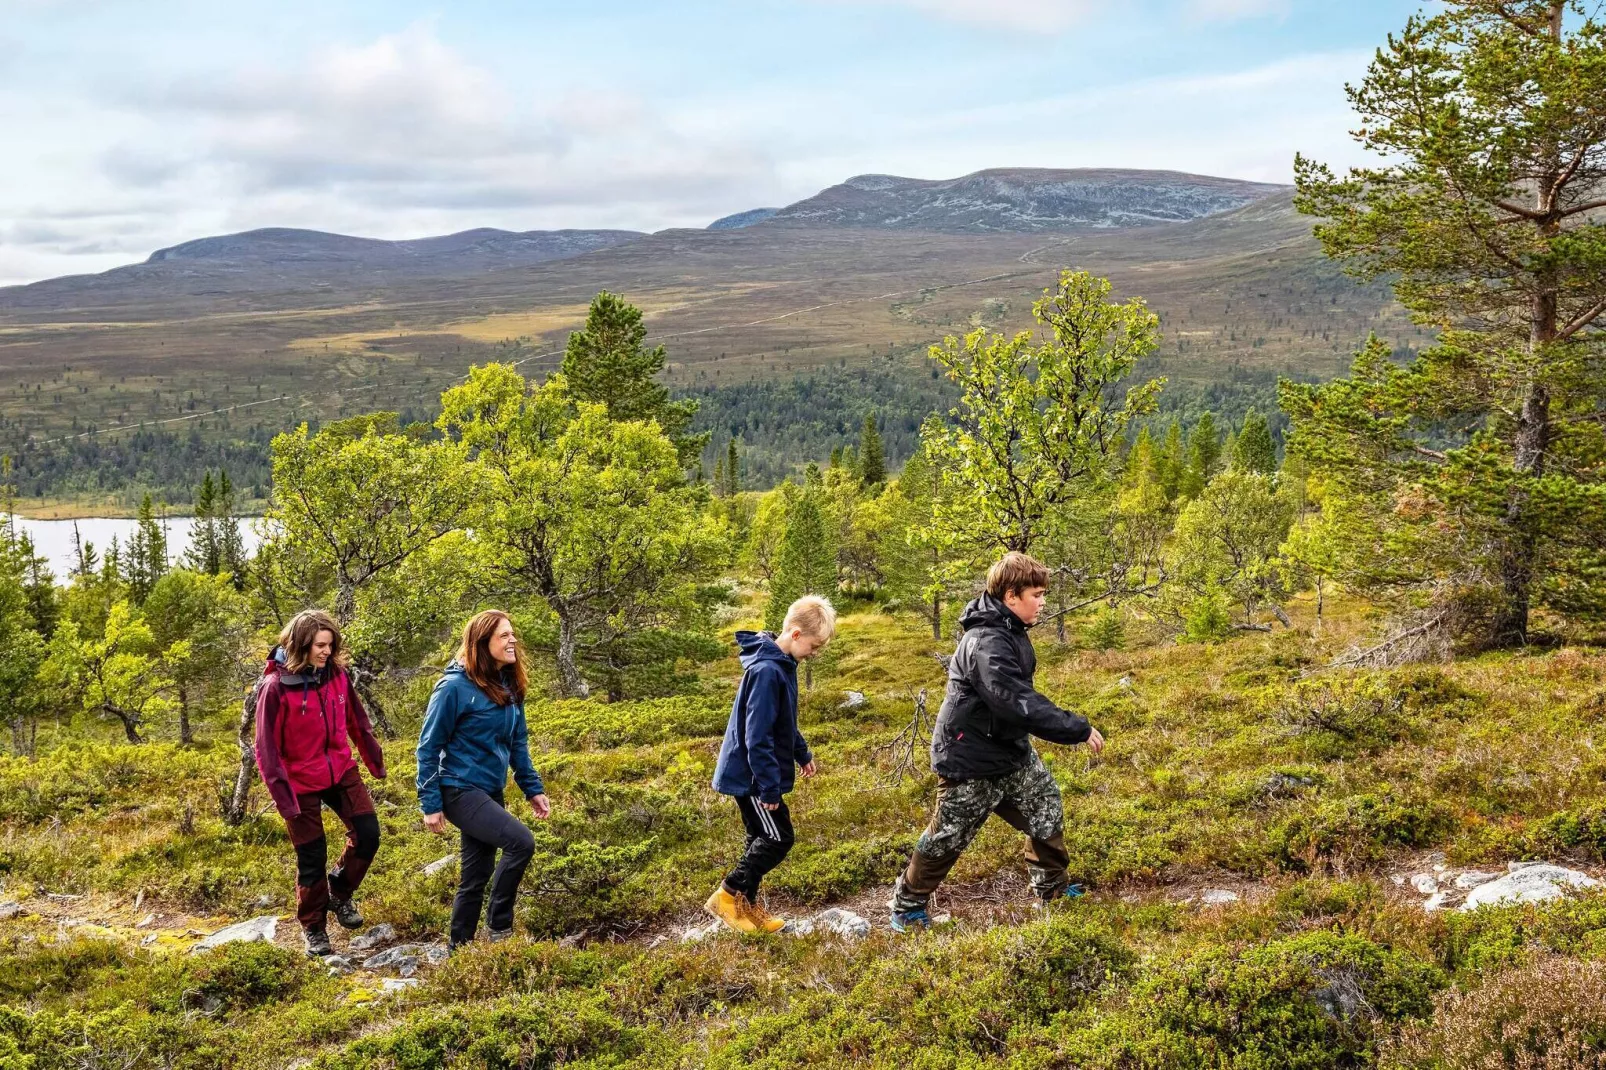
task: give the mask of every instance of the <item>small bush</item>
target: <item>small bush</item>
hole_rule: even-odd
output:
[[[1342,870],[1355,864],[1379,861],[1390,848],[1428,846],[1454,828],[1453,817],[1442,804],[1430,799],[1360,794],[1341,799],[1320,802],[1294,813],[1270,831],[1277,858],[1285,868],[1303,872],[1327,866]]]
[[[708,696],[682,696],[630,702],[606,703],[595,700],[572,700],[531,703],[525,712],[532,739],[544,746],[607,748],[629,745],[654,744],[670,740],[722,734],[730,711],[730,701]]]
[[[1093,1070],[1248,1070],[1345,1068],[1366,1063],[1371,1057],[1380,1025],[1426,1015],[1432,1010],[1431,996],[1444,983],[1438,971],[1404,953],[1379,946],[1359,936],[1316,931],[1239,951],[1218,947],[1195,952],[1155,971],[1134,986],[1128,1004],[1069,1037],[1063,1052],[1071,1066]]]
[[[1524,1067],[1533,1070],[1606,1070],[1606,963],[1548,956],[1486,977],[1475,989],[1447,994],[1439,1001],[1431,1022],[1408,1027],[1397,1040],[1386,1046],[1379,1064],[1387,1070],[1505,1070]]]

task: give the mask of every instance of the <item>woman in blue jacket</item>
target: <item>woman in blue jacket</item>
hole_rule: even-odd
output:
[[[530,828],[506,809],[504,797],[508,769],[539,820],[550,815],[550,804],[530,756],[523,704],[527,688],[527,676],[510,619],[501,610],[478,613],[466,626],[458,652],[433,690],[428,706],[417,751],[417,790],[427,829],[442,834],[448,821],[461,831],[460,881],[451,916],[449,946],[453,949],[474,939],[489,883],[491,890],[487,922],[491,942],[511,937],[515,899],[521,878],[535,850]]]

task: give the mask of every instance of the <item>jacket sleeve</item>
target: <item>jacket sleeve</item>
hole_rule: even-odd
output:
[[[774,731],[785,686],[778,671],[771,669],[759,669],[760,676],[749,690],[743,715],[749,769],[762,802],[774,804],[782,801],[780,767],[775,748]]]
[[[426,814],[440,813],[443,808],[441,787],[439,782],[442,752],[454,733],[458,711],[454,690],[444,678],[434,687],[428,704],[417,750],[417,792],[421,811]]]
[[[278,728],[282,710],[278,689],[270,683],[259,690],[256,703],[254,749],[258,770],[276,808],[282,817],[288,820],[300,814],[299,803],[289,778],[278,743]]]
[[[1090,736],[1091,726],[1085,718],[1059,707],[1037,691],[1027,677],[1013,644],[1003,637],[992,635],[979,635],[973,651],[971,682],[996,719],[1024,725],[1031,734],[1050,742],[1073,745],[1085,742]]]
[[[378,741],[369,718],[348,672],[345,676],[346,683],[348,716],[347,721],[348,735],[356,746],[369,772],[377,779],[384,779],[386,775],[385,761],[382,747]]]
[[[528,728],[522,704],[515,720],[514,735],[510,749],[510,758],[515,782],[526,799],[539,795],[544,794],[544,783],[535,768],[529,751]]]
[[[813,759],[812,751],[800,730],[794,728],[794,753],[796,764],[800,767],[808,765]]]

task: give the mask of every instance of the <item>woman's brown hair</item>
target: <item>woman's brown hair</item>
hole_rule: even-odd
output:
[[[349,659],[339,626],[329,614],[321,610],[305,610],[295,615],[285,626],[278,637],[278,645],[283,649],[285,666],[291,673],[300,673],[310,667],[311,653],[318,632],[326,630],[332,634],[331,653],[328,664],[343,669],[348,666]]]
[[[512,666],[506,668],[490,654],[489,643],[502,622],[510,619],[504,611],[488,610],[478,614],[466,624],[456,658],[464,667],[466,675],[499,706],[523,701],[528,687],[528,678],[520,647],[515,645],[515,660]]]

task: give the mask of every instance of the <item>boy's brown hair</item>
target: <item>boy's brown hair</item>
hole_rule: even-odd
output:
[[[1020,595],[1023,590],[1030,588],[1047,588],[1051,571],[1042,563],[1030,555],[1019,552],[1010,552],[992,566],[987,573],[986,590],[988,594],[1001,599],[1007,594]]]
[[[836,623],[836,611],[829,601],[817,595],[806,595],[793,602],[787,611],[781,630],[783,635],[795,627],[811,637],[829,640],[834,635]]]

